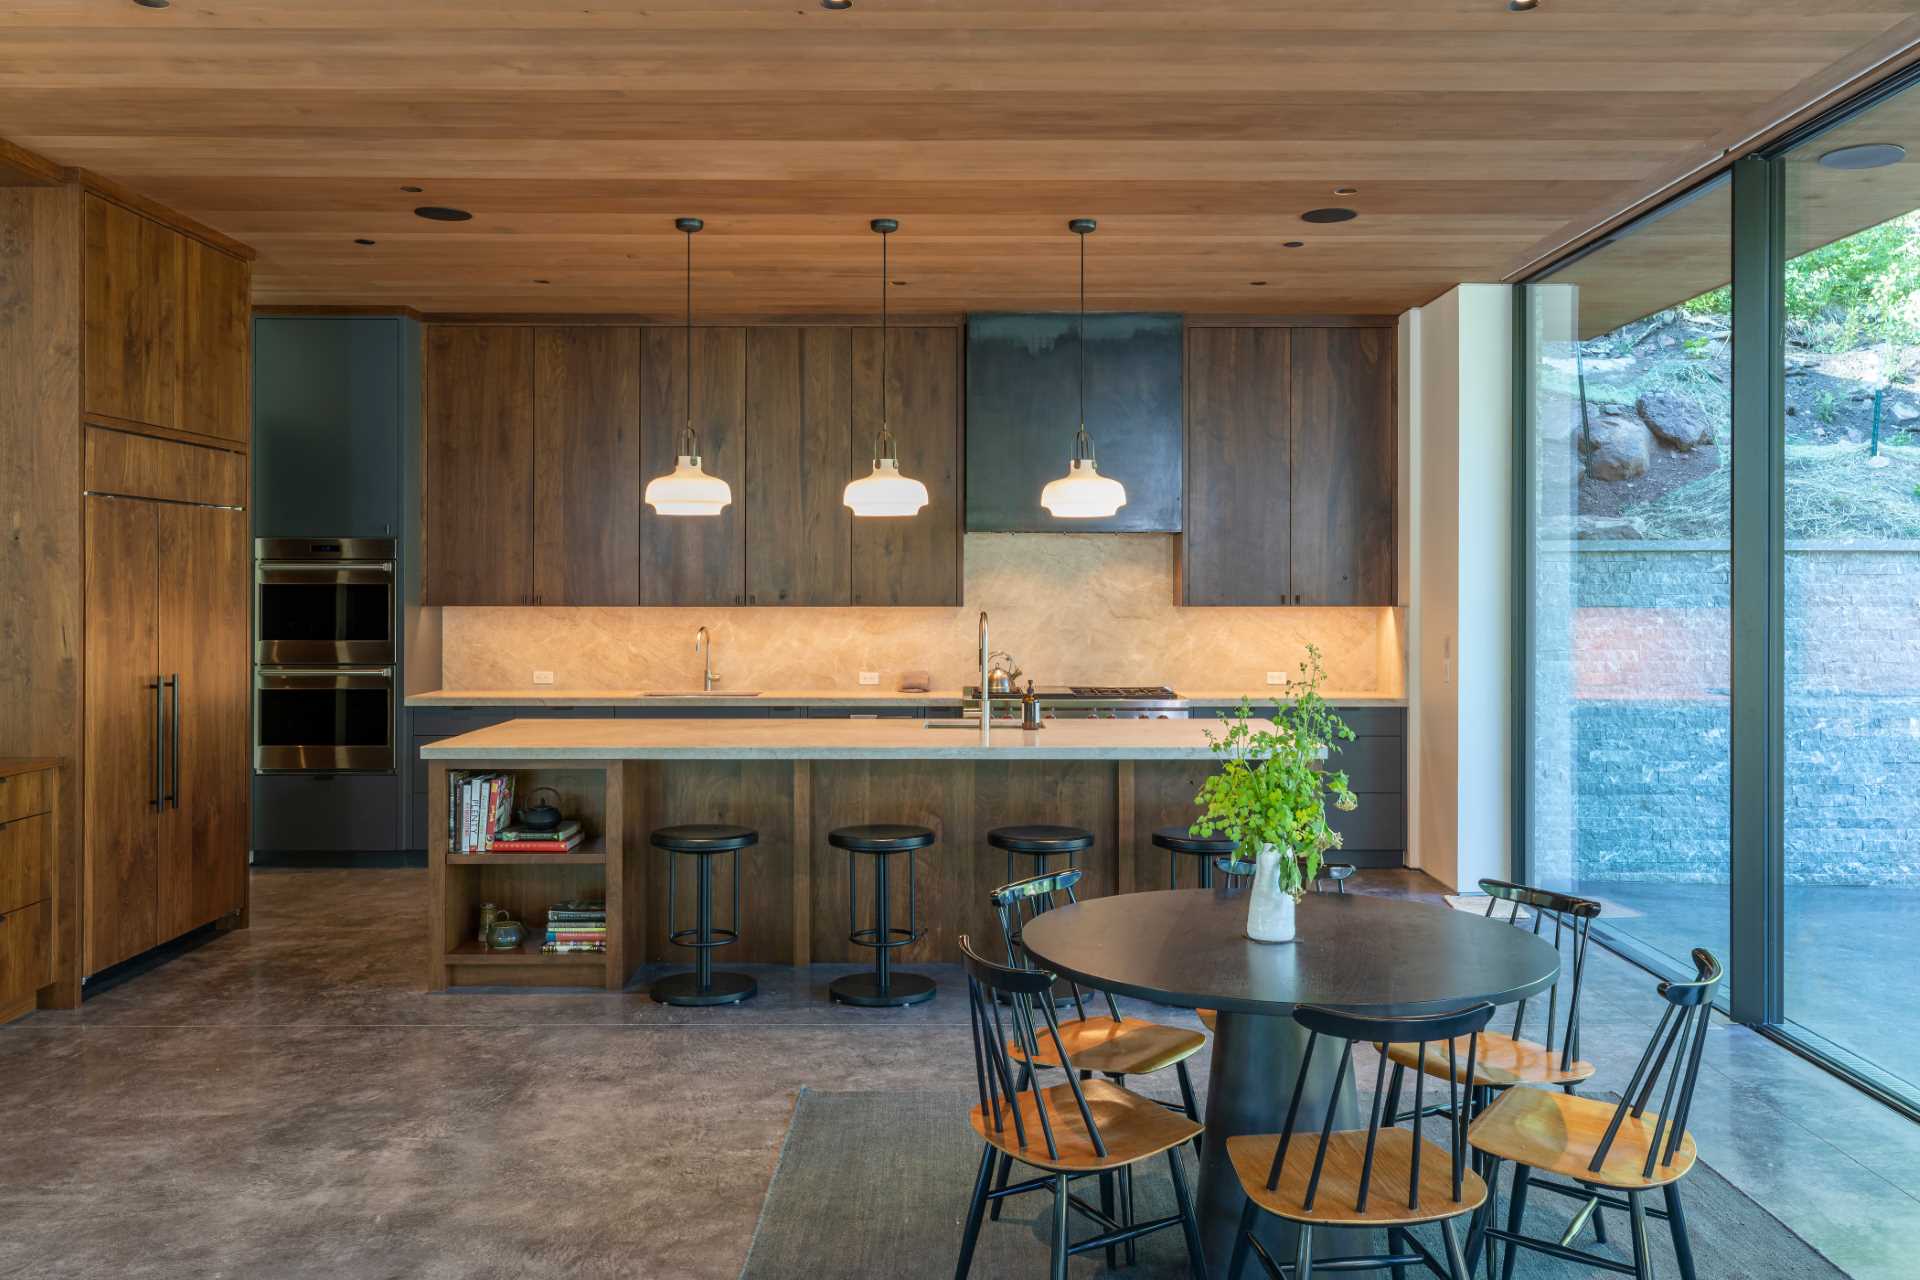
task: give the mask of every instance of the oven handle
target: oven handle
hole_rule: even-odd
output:
[[[290,688],[370,688],[391,687],[394,677],[393,668],[264,668],[256,668],[256,686],[261,687]]]
[[[394,565],[390,562],[360,562],[351,565],[329,564],[308,564],[293,562],[260,562],[255,570],[258,582],[272,584],[311,584],[332,583],[377,585],[393,583]]]

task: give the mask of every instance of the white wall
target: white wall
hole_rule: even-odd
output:
[[[1472,889],[1480,877],[1507,877],[1511,863],[1511,755],[1512,295],[1507,285],[1464,285],[1401,318],[1401,339],[1407,354],[1404,440],[1411,501],[1405,516],[1411,549],[1408,645],[1410,860],[1449,887]]]

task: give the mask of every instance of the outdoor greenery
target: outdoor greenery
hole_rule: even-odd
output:
[[[1815,351],[1840,352],[1875,343],[1920,344],[1920,210],[1915,210],[1803,254],[1786,262],[1784,299],[1789,330],[1804,336]],[[1730,288],[1725,286],[1680,304],[1689,315],[1729,316],[1731,307]]]
[[[1222,760],[1220,771],[1206,778],[1194,800],[1203,811],[1189,833],[1204,837],[1220,833],[1233,840],[1249,859],[1268,844],[1282,851],[1279,887],[1297,900],[1318,876],[1323,852],[1340,844],[1340,836],[1326,825],[1326,800],[1331,797],[1336,808],[1352,811],[1357,804],[1344,771],[1326,771],[1323,766],[1337,743],[1354,740],[1355,735],[1317,693],[1324,676],[1319,648],[1309,645],[1299,680],[1288,680],[1284,702],[1274,708],[1271,728],[1255,728],[1251,703],[1243,698],[1224,736],[1206,732],[1213,752]]]

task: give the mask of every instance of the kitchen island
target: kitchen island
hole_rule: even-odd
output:
[[[708,719],[514,720],[428,745],[431,902],[427,976],[429,989],[471,985],[627,986],[641,963],[684,960],[687,953],[666,943],[666,855],[648,846],[648,832],[667,825],[712,822],[751,826],[761,842],[741,856],[740,943],[727,949],[728,963],[868,962],[872,953],[848,942],[848,857],[826,843],[834,827],[881,822],[924,824],[938,832],[938,843],[921,854],[915,906],[926,936],[894,957],[899,962],[957,960],[959,935],[999,941],[988,893],[1009,878],[1006,856],[985,846],[986,831],[1002,824],[1061,823],[1091,830],[1096,844],[1080,861],[1083,898],[1168,884],[1167,854],[1149,844],[1154,827],[1192,821],[1192,799],[1213,763],[1204,720],[1057,720],[1038,731],[914,720]],[[553,787],[565,816],[582,820],[589,839],[572,853],[452,853],[449,847],[449,773],[509,773],[522,803],[540,786]],[[538,949],[547,908],[555,902],[602,896],[607,902],[609,945],[606,955],[545,955]],[[488,951],[476,936],[483,901],[505,908],[529,928],[530,942],[515,951]],[[893,915],[907,917],[907,881],[897,876]],[[862,867],[860,901],[864,917],[870,872]],[[1032,874],[1032,861],[1022,857],[1013,874]],[[1193,884],[1197,869],[1184,866],[1181,883]]]

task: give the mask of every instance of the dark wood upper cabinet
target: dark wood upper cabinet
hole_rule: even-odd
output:
[[[535,429],[534,399],[535,335],[532,327],[501,325],[435,325],[428,328],[423,395],[426,466],[426,602],[439,605],[527,604],[531,600],[532,488]]]
[[[747,604],[842,605],[850,601],[851,514],[842,502],[845,484],[867,468],[851,449],[852,330],[842,327],[766,327],[747,331],[746,370],[747,483],[745,492]]]
[[[930,503],[912,518],[867,518],[851,520],[851,602],[858,605],[956,606],[962,604],[962,527],[961,329],[911,326],[889,330],[886,389],[888,421],[898,444],[901,471],[927,485]],[[862,474],[870,467],[873,440],[880,423],[880,330],[860,329],[853,334],[852,436],[849,463]]]
[[[171,428],[181,425],[181,306],[186,238],[178,232],[97,196],[85,197],[86,238],[84,331],[85,411],[92,415]]]
[[[1292,603],[1290,505],[1293,487],[1290,460],[1289,330],[1278,328],[1201,328],[1187,329],[1187,397],[1185,529],[1180,543],[1177,601],[1187,605],[1275,605]]]
[[[743,493],[746,476],[746,329],[697,327],[692,334],[692,422],[698,434],[704,471],[729,483],[733,501],[716,516],[662,516],[642,503],[640,528],[641,602],[652,605],[730,605],[746,603],[746,546]],[[686,330],[648,328],[642,338],[641,439],[642,483],[673,470],[681,432],[688,421]]]
[[[640,330],[630,326],[541,327],[536,334],[532,602],[538,604],[630,606],[640,602]]]
[[[183,296],[179,426],[185,430],[242,443],[249,439],[251,417],[248,370],[250,310],[250,269],[246,262],[196,240],[182,238],[184,292]]]
[[[1249,327],[1187,329],[1187,496],[1176,599],[1184,605],[1393,605],[1397,599],[1394,335],[1388,328],[1364,327]]]
[[[1397,598],[1396,545],[1397,460],[1395,447],[1394,334],[1385,328],[1317,328],[1292,330],[1292,590],[1299,603],[1329,605],[1393,605]]]

